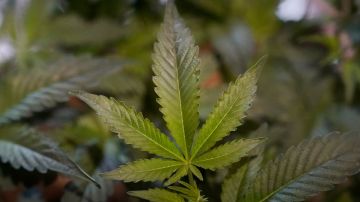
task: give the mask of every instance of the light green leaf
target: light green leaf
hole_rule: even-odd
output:
[[[167,178],[178,169],[184,165],[182,163],[177,161],[160,159],[156,158],[151,158],[153,159],[148,159],[138,160],[119,167],[119,168],[109,172],[102,174],[103,177],[110,179],[122,180],[126,182],[150,181],[162,181]]]
[[[263,142],[263,139],[240,139],[230,142],[226,143],[215,148],[194,159],[192,163],[203,168],[213,170],[227,166],[235,162],[239,161],[241,157],[247,156],[249,151],[250,151],[258,145]]]
[[[188,168],[186,166],[182,166],[184,167],[179,168],[174,175],[171,176],[164,184],[164,186],[168,186],[178,181],[184,176],[188,173]]]
[[[168,191],[164,189],[163,189],[155,188],[157,189],[152,189],[140,191],[131,191],[127,193],[132,196],[133,196],[154,202],[184,202],[184,199],[176,193]]]
[[[77,58],[71,57],[66,57],[55,62],[52,66],[45,68],[38,68],[16,72],[5,77],[4,81],[0,83],[0,97],[5,99],[0,99],[0,125],[21,119],[22,118],[29,117],[35,112],[39,112],[52,107],[61,102],[66,102],[69,98],[68,92],[72,90],[85,89],[93,89],[103,77],[121,68],[123,64],[118,61],[108,61],[104,59],[94,59],[86,57]]]
[[[77,177],[90,181],[98,185],[93,178],[92,178],[74,162],[51,140],[34,129],[28,128],[23,128],[19,129],[13,128],[3,128],[0,132],[1,139],[0,140],[0,156],[1,162],[10,164],[16,169],[23,168],[28,171],[32,171],[36,170],[41,173],[45,173],[50,170]]]
[[[200,171],[196,166],[190,165],[189,167],[191,172],[200,180],[203,181],[203,177]]]
[[[258,175],[247,191],[244,198],[240,201],[250,202],[269,201],[303,201],[319,192],[332,189],[334,185],[342,182],[349,176],[358,172],[360,167],[360,153],[358,147],[360,140],[359,134],[349,135],[332,134],[328,136],[312,138],[304,141],[298,145],[289,149],[286,153],[267,165]]]
[[[250,106],[254,98],[255,93],[257,88],[256,85],[258,77],[259,72],[261,67],[264,63],[264,59],[262,59],[248,70],[243,76],[239,76],[235,82],[235,83],[230,84],[228,88],[224,93],[219,99],[216,105],[214,110],[204,124],[197,135],[195,136],[194,143],[192,149],[192,156],[193,158],[205,152],[213,146],[214,146],[216,142],[220,140],[231,132],[235,130],[237,126],[241,125],[241,121],[245,116],[245,112]]]
[[[175,159],[182,159],[182,155],[173,142],[172,143],[165,134],[161,133],[159,129],[154,126],[153,123],[143,117],[141,113],[136,113],[133,109],[126,106],[122,103],[118,102],[114,99],[110,99],[103,96],[99,96],[83,92],[73,93],[94,109],[102,120],[113,132],[118,133],[120,138],[124,139],[125,142],[134,146],[134,147],[163,157]]]
[[[186,28],[173,3],[169,2],[166,7],[164,22],[161,30],[158,35],[158,42],[154,45],[153,63],[154,61],[153,70],[155,75],[153,79],[156,86],[155,91],[159,97],[158,102],[161,106],[161,112],[163,113],[167,126],[175,140],[187,158],[190,150],[194,135],[199,123],[199,71],[198,66],[199,62],[198,53],[198,47],[194,45],[194,40],[188,28]]]

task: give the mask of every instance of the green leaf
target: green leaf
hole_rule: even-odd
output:
[[[189,167],[191,172],[200,180],[203,181],[203,177],[200,171],[196,166],[190,165]]]
[[[102,174],[103,177],[111,179],[122,180],[126,182],[150,181],[162,181],[167,178],[178,169],[184,165],[182,163],[177,161],[160,159],[156,158],[146,159],[135,161],[119,167],[119,168],[109,172]]]
[[[213,170],[227,166],[235,162],[239,161],[241,157],[247,156],[249,151],[250,151],[258,145],[263,142],[263,139],[240,139],[230,142],[226,143],[215,148],[194,159],[192,163],[203,168]]]
[[[68,92],[72,90],[85,89],[91,89],[98,84],[98,81],[105,76],[119,69],[124,64],[114,61],[108,61],[104,59],[93,59],[86,57],[78,58],[70,57],[66,57],[55,62],[52,66],[45,68],[38,68],[22,71],[7,75],[4,82],[0,83],[0,97],[5,98],[0,100],[0,125],[21,119],[22,118],[29,117],[35,112],[39,112],[49,108],[53,107],[58,103],[67,101],[69,98]]]
[[[216,142],[220,140],[231,132],[235,130],[237,126],[241,125],[241,121],[245,116],[245,112],[250,106],[254,98],[255,93],[257,88],[256,85],[260,68],[264,63],[264,59],[262,59],[248,70],[243,76],[239,76],[235,82],[235,83],[230,84],[228,88],[224,93],[219,99],[216,105],[214,110],[204,124],[195,138],[194,143],[192,149],[192,156],[193,158],[205,152],[213,146],[214,146]]]
[[[348,135],[333,134],[323,137],[309,138],[298,145],[289,149],[286,153],[267,165],[258,175],[247,191],[242,201],[248,202],[271,201],[302,201],[322,191],[326,191],[332,189],[334,185],[343,182],[347,176],[353,175],[359,171],[360,166],[359,162],[360,158],[360,153],[358,147],[360,140],[358,134]]]
[[[169,178],[164,184],[164,186],[168,186],[178,181],[184,176],[188,173],[188,168],[186,166],[182,166],[184,167],[179,168],[174,175]]]
[[[235,173],[231,173],[227,176],[222,185],[221,202],[235,202],[239,201],[241,196],[243,195],[246,189],[249,185],[254,179],[261,168],[264,160],[263,153],[266,145],[262,144],[250,151],[250,155],[254,155],[256,157],[251,157],[247,159],[243,162],[238,163],[242,163],[240,168],[235,171]],[[268,125],[264,124],[255,131],[250,134],[249,138],[255,138],[263,136],[268,132],[267,126]]]
[[[144,118],[141,113],[136,113],[133,109],[126,106],[122,103],[118,102],[114,99],[110,99],[103,96],[99,96],[79,91],[80,92],[73,93],[95,110],[104,123],[109,127],[111,131],[118,133],[120,138],[124,139],[125,142],[132,145],[136,148],[167,158],[178,159],[182,159],[182,155],[174,143],[170,141],[168,137],[157,128],[149,120]]]
[[[184,202],[184,199],[176,193],[168,191],[164,189],[163,189],[155,188],[157,189],[152,189],[140,191],[131,191],[127,193],[132,196],[133,196],[154,202]]]
[[[45,173],[50,170],[77,177],[90,181],[98,185],[93,178],[92,178],[75,163],[51,140],[34,129],[28,128],[14,129],[16,128],[3,128],[0,132],[1,137],[0,142],[0,158],[3,163],[9,163],[16,169],[23,168],[28,171],[32,171],[36,170],[41,173]]]
[[[194,45],[194,40],[188,28],[183,23],[173,3],[169,2],[166,7],[164,22],[161,30],[158,35],[158,42],[154,45],[153,63],[154,61],[153,70],[155,75],[153,79],[156,86],[155,91],[159,97],[158,102],[161,106],[161,112],[163,113],[167,126],[175,140],[187,158],[190,150],[194,135],[199,123],[199,71],[198,66],[199,62],[198,53],[198,47]]]

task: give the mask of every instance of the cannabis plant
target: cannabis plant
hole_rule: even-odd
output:
[[[211,113],[203,125],[199,127],[199,62],[198,49],[190,32],[179,16],[173,2],[169,1],[166,7],[164,20],[154,48],[153,61],[154,83],[160,109],[169,132],[169,136],[161,131],[149,120],[132,108],[117,100],[80,91],[72,92],[94,109],[104,123],[124,141],[136,148],[156,156],[131,162],[112,171],[102,174],[103,177],[127,182],[150,181],[164,181],[163,188],[156,188],[140,191],[130,191],[130,195],[153,201],[206,201],[206,197],[201,194],[196,179],[203,181],[202,169],[214,170],[228,166],[238,161],[245,156],[249,160],[242,164],[235,173],[231,173],[229,178],[224,181],[222,197],[223,202],[234,201],[301,201],[318,192],[330,189],[333,185],[341,182],[344,178],[357,172],[359,168],[360,154],[356,148],[360,138],[350,134],[346,135],[332,134],[326,136],[309,139],[290,149],[283,155],[263,167],[263,138],[237,138],[223,144],[218,144],[240,125],[255,96],[257,80],[265,59],[261,60],[234,81],[220,97]]]
[[[49,67],[44,68],[18,69],[2,75],[0,83],[0,163],[7,163],[16,169],[22,168],[28,171],[37,171],[44,174],[50,170],[70,176],[74,176],[80,178],[96,183],[94,179],[89,175],[64,152],[53,139],[39,130],[34,126],[22,124],[13,124],[13,122],[19,122],[26,118],[31,119],[36,113],[45,111],[54,107],[60,103],[66,102],[69,98],[68,91],[76,89],[92,89],[100,83],[101,79],[108,75],[117,71],[122,67],[121,63],[102,59],[95,59],[87,57],[81,57],[77,58],[68,56],[58,60]]]

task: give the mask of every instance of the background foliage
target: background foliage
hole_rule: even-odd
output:
[[[31,141],[39,143],[32,148],[33,154],[43,154],[41,158],[65,165],[64,169],[47,172],[41,167],[22,166],[19,170],[15,158],[11,161],[1,158],[0,181],[0,201],[137,201],[125,194],[126,191],[144,189],[157,183],[142,182],[134,184],[105,180],[94,174],[115,169],[119,165],[141,158],[151,156],[127,146],[113,134],[96,118],[95,113],[78,99],[68,94],[68,90],[76,88],[99,94],[110,95],[137,109],[164,131],[166,124],[158,111],[151,70],[153,46],[161,23],[164,9],[164,1],[144,0],[126,0],[122,1],[108,0],[19,0],[15,1],[1,1],[0,56],[0,154],[6,142],[16,143],[18,152]],[[257,96],[242,125],[225,140],[233,140],[235,136],[248,137],[256,130],[267,139],[263,162],[267,161],[308,137],[320,138],[332,131],[348,132],[359,130],[360,113],[359,109],[360,99],[359,95],[360,73],[359,61],[360,27],[360,0],[308,0],[306,9],[299,19],[287,20],[280,14],[279,5],[282,1],[272,0],[238,1],[233,0],[195,1],[185,0],[176,2],[178,9],[199,46],[200,70],[200,125],[205,121],[220,94],[237,75],[243,73],[263,55],[269,55],[260,77]],[[331,191],[319,194],[308,201],[359,201],[360,178],[355,175]],[[220,201],[222,181],[227,174],[234,172],[232,167],[215,171],[203,171],[204,181],[198,185],[211,201]],[[69,176],[74,175],[90,180],[95,179],[104,189],[98,190],[94,184]],[[53,160],[51,153],[46,152],[50,146],[52,152],[59,152],[67,157]],[[34,139],[21,139],[25,131],[30,131]],[[94,177],[84,176],[77,165]]]

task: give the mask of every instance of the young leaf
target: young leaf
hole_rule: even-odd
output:
[[[0,100],[0,125],[8,123],[26,117],[30,117],[34,112],[38,112],[54,106],[58,103],[67,101],[69,97],[67,93],[71,90],[80,89],[90,89],[94,87],[101,78],[119,69],[122,65],[122,63],[109,61],[101,59],[81,58],[66,57],[66,58],[59,61],[49,68],[38,68],[23,72],[20,72],[14,75],[10,74],[3,83],[0,83],[0,97],[7,97],[4,99]]]
[[[184,164],[180,163],[182,162],[172,160],[168,160],[153,158],[151,159],[146,159],[140,160],[124,165],[119,168],[109,172],[102,174],[102,176],[106,178],[113,179],[122,180],[126,182],[151,181],[162,181],[167,178]]]
[[[124,104],[113,99],[109,99],[103,96],[99,96],[83,92],[76,92],[75,95],[85,102],[96,111],[99,116],[103,121],[113,132],[118,133],[120,138],[124,139],[127,144],[131,144],[136,148],[167,158],[176,159],[182,159],[181,153],[165,134],[161,133],[159,129],[154,126],[149,120],[144,118],[141,113],[136,113],[133,109],[126,106]]]
[[[192,185],[188,183],[181,181],[178,182],[182,185],[183,185],[183,187],[179,186],[169,186],[168,188],[179,193],[179,195],[191,202],[205,202],[208,200],[202,196],[200,192],[200,191],[196,185]]]
[[[241,157],[248,155],[248,152],[254,148],[258,145],[263,142],[263,139],[240,139],[230,142],[226,143],[215,148],[194,159],[192,163],[203,168],[213,170],[227,166],[235,162],[239,161]]]
[[[168,191],[164,189],[163,189],[155,188],[157,189],[152,189],[140,191],[131,191],[127,193],[132,196],[133,196],[154,202],[185,202],[185,201],[182,197],[177,194],[173,192]]]
[[[29,171],[37,170],[41,173],[45,173],[50,170],[77,177],[96,183],[94,179],[92,178],[75,163],[71,160],[66,155],[55,143],[45,136],[33,129],[29,128],[23,128],[20,130],[11,128],[2,129],[1,133],[9,133],[7,134],[1,134],[2,138],[0,141],[0,158],[3,163],[10,163],[14,168],[18,169],[21,167]]]
[[[199,71],[198,66],[199,62],[198,53],[198,47],[194,45],[194,41],[189,29],[185,27],[182,20],[179,16],[173,2],[169,2],[166,7],[164,22],[161,31],[158,35],[158,41],[154,47],[153,62],[154,60],[153,70],[155,75],[153,79],[156,86],[155,91],[159,97],[158,101],[161,106],[161,112],[163,113],[167,126],[175,140],[187,158],[193,140],[193,136],[199,123],[199,114],[198,110],[199,104]]]
[[[203,177],[200,171],[196,166],[190,165],[189,167],[191,172],[200,180],[203,181]]]
[[[260,69],[264,62],[264,59],[262,59],[248,70],[243,76],[239,76],[235,82],[236,83],[232,83],[220,98],[217,103],[214,110],[204,124],[195,138],[194,143],[192,149],[192,156],[193,158],[203,153],[215,145],[216,142],[220,140],[234,130],[240,125],[242,118],[244,118],[246,110],[249,108],[254,98],[256,90],[256,85],[258,77],[258,73]]]
[[[289,149],[286,153],[267,165],[257,176],[255,180],[251,185],[244,196],[243,201],[248,202],[271,201],[302,201],[314,195],[319,192],[330,190],[334,185],[342,182],[349,176],[358,172],[360,168],[360,153],[358,147],[360,140],[359,135],[346,135],[332,134],[328,136],[312,138],[304,141],[298,145]]]
[[[174,175],[169,178],[164,184],[164,186],[168,186],[178,181],[184,176],[187,174],[188,170],[189,169],[185,166],[184,166],[180,168],[179,168]]]

